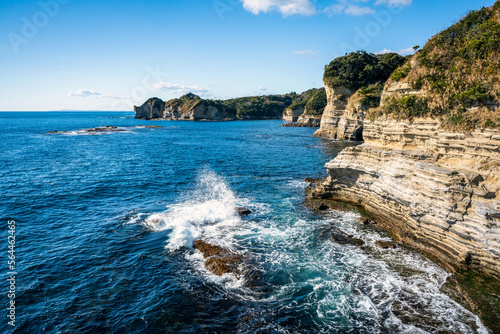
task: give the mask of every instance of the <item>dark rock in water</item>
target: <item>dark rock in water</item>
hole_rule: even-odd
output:
[[[339,244],[347,245],[364,246],[365,242],[361,239],[357,238],[342,231],[336,228],[332,228],[323,232],[323,235],[329,238]]]
[[[376,224],[376,222],[366,217],[361,217],[357,219],[357,221],[365,225]]]
[[[246,216],[252,213],[253,212],[249,209],[244,207],[236,207],[235,210],[237,214],[241,217]]]
[[[91,133],[98,132],[114,132],[127,131],[125,130],[114,126],[106,125],[108,126],[98,127],[88,129],[80,130],[83,132],[87,132]]]
[[[138,125],[137,128],[163,128],[162,126],[152,125]]]
[[[248,257],[230,251],[222,247],[210,244],[200,239],[193,242],[193,247],[202,253],[205,259],[205,265],[206,269],[216,275],[221,276],[226,273],[230,273],[235,275],[237,279],[244,278],[244,285],[252,289],[257,292],[261,292],[265,288],[262,284],[262,280],[260,272],[251,262]]]
[[[231,273],[235,274],[239,278],[242,273],[239,267],[243,262],[245,258],[241,255],[232,252],[219,246],[214,245],[207,243],[202,240],[197,240],[193,242],[193,247],[201,252],[206,260],[205,261],[205,265],[207,269],[211,272],[216,275],[221,276],[226,273]]]
[[[319,127],[319,124],[315,123],[311,123],[297,122],[292,122],[290,123],[286,123],[279,125],[282,127]]]
[[[387,241],[379,241],[381,240],[375,242],[375,243],[379,248],[386,249],[393,249],[397,247],[397,246],[395,242]]]

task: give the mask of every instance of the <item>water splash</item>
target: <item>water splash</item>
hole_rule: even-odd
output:
[[[206,240],[214,239],[218,240],[218,244],[232,248],[231,243],[224,236],[223,230],[227,229],[238,224],[240,220],[235,209],[237,205],[237,198],[224,179],[208,168],[204,168],[199,174],[196,189],[186,195],[182,202],[170,206],[167,211],[150,215],[143,223],[143,225],[154,231],[160,231],[171,230],[166,248],[172,251],[178,250],[182,247],[192,247],[193,241],[202,237]]]

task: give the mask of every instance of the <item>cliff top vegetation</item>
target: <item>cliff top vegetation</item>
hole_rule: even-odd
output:
[[[335,59],[325,67],[324,80],[325,85],[332,87],[337,87],[341,86],[347,88],[353,92],[353,93],[362,87],[366,87],[380,82],[384,83],[395,70],[405,62],[405,58],[396,53],[390,53],[377,55],[368,53],[365,51],[356,51]]]
[[[424,94],[392,97],[386,101],[383,112],[404,118],[431,116],[441,118],[445,127],[464,130],[471,129],[477,126],[486,127],[500,127],[500,113],[499,109],[500,93],[500,0],[491,7],[472,11],[450,27],[432,37],[424,47],[409,61],[396,70],[392,75],[389,84],[400,81],[408,83],[412,88],[422,90]]]

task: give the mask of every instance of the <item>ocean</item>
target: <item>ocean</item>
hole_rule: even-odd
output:
[[[449,274],[421,254],[401,246],[394,249],[378,249],[376,240],[391,240],[386,232],[359,222],[357,213],[332,211],[325,215],[317,215],[303,205],[307,177],[326,177],[324,166],[342,147],[341,143],[312,137],[314,129],[280,127],[281,121],[194,122],[135,120],[131,112],[0,112],[0,119],[0,213],[2,224],[0,247],[3,314],[0,318],[0,332],[9,333],[487,333],[478,318],[440,291]],[[197,238],[243,255],[260,277],[254,285],[232,274],[217,276],[205,269],[203,256],[191,246]],[[364,240],[365,247],[338,243],[327,236],[332,228]],[[108,125],[117,126],[121,131],[95,134],[78,130]],[[234,207],[245,207],[253,211],[249,216],[239,217]],[[15,319],[12,327],[9,308],[11,299],[15,301]],[[14,254],[16,263],[10,268],[7,261]],[[162,128],[143,128],[139,125],[156,125]],[[46,134],[55,129],[66,133]]]

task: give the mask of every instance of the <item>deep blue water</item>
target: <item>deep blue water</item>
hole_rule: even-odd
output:
[[[389,240],[384,232],[359,224],[354,213],[332,213],[326,217],[315,216],[303,206],[305,178],[326,176],[323,165],[336,154],[336,144],[311,137],[315,129],[279,127],[281,121],[202,122],[142,121],[128,118],[132,113],[61,112],[57,113],[0,113],[0,214],[2,225],[0,241],[2,305],[0,331],[10,333],[480,333],[485,331],[477,318],[439,291],[447,276],[446,272],[422,256],[406,249],[380,250],[373,245],[376,240]],[[206,270],[200,253],[192,249],[192,241],[199,238],[245,255],[260,274],[261,279],[255,287],[232,275],[216,276]],[[16,327],[7,324],[8,288],[8,220],[16,221]],[[337,244],[324,235],[334,227],[363,239],[368,245],[364,248]],[[105,125],[123,126],[124,132],[97,135],[90,135],[74,131]],[[244,206],[253,210],[251,215],[241,219],[234,213],[234,206]],[[162,129],[143,129],[136,125],[161,125]],[[73,131],[67,134],[44,134],[50,130]]]

